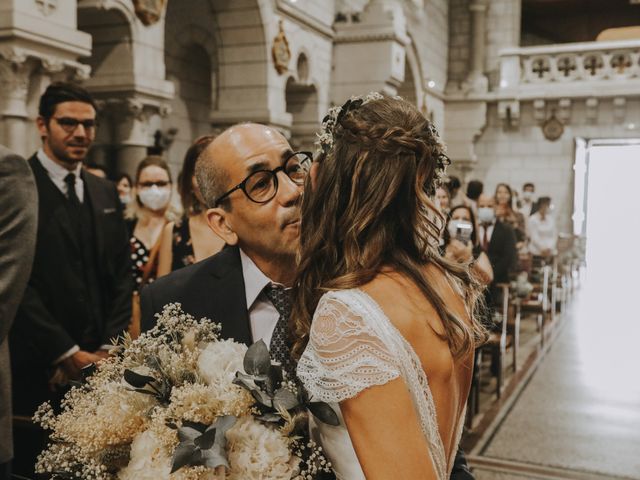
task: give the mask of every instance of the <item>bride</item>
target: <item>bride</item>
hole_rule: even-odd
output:
[[[481,290],[467,267],[446,261],[437,251],[441,218],[430,198],[448,162],[435,129],[414,106],[400,99],[377,95],[350,101],[330,113],[323,123],[325,130],[320,138],[323,154],[311,171],[311,182],[302,200],[301,259],[294,297],[294,354],[300,355],[297,373],[313,399],[331,403],[342,421],[338,428],[318,423],[311,432],[324,448],[339,479],[448,479],[460,438],[472,373],[474,348],[486,335],[473,313]]]

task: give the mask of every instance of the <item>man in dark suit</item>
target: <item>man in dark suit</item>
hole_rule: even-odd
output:
[[[34,254],[37,223],[37,192],[32,172],[25,160],[0,145],[0,222],[0,480],[8,480],[10,476],[10,461],[13,456],[12,429],[11,376],[8,335],[30,274]]]
[[[288,352],[288,319],[290,307],[289,289],[294,279],[299,234],[300,204],[303,185],[311,163],[309,153],[293,152],[286,138],[272,128],[256,124],[242,124],[231,127],[216,138],[202,154],[197,164],[196,173],[199,188],[208,207],[208,222],[213,231],[226,242],[227,247],[217,255],[157,280],[142,291],[141,298],[142,329],[146,330],[155,324],[154,315],[170,302],[180,302],[184,310],[198,318],[207,317],[222,324],[222,336],[249,344],[262,338],[272,351],[272,356],[292,372],[292,367]]]
[[[494,196],[481,195],[478,200],[478,208],[479,236],[482,248],[488,255],[494,274],[493,286],[499,283],[505,283],[510,281],[510,274],[514,271],[517,265],[517,253],[515,232],[511,226],[496,220],[495,206],[496,204]]]
[[[129,245],[115,184],[83,171],[82,164],[95,137],[96,127],[96,107],[88,92],[78,86],[56,83],[49,86],[40,100],[37,124],[43,143],[41,149],[29,159],[39,195],[39,216],[34,264],[28,284],[10,335],[13,380],[14,412],[19,418],[16,423],[16,471],[27,476],[33,471],[34,456],[41,447],[42,436],[27,421],[40,403],[47,400],[55,400],[64,390],[69,380],[78,379],[82,368],[107,356],[111,341],[127,328],[131,313],[132,278],[130,274]]]

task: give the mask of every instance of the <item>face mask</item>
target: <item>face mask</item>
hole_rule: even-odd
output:
[[[522,193],[522,197],[525,201],[529,202],[533,200],[533,192],[527,191],[526,191]]]
[[[131,201],[131,195],[127,193],[128,194],[123,194],[119,196],[120,202],[124,205],[128,205]]]
[[[487,207],[482,207],[478,209],[478,220],[482,223],[488,223],[486,224],[493,223],[493,222],[495,218],[495,212],[493,208]]]
[[[140,201],[143,205],[154,211],[162,209],[166,207],[170,199],[171,191],[169,187],[160,188],[156,185],[150,186],[152,187],[140,190],[138,194]]]
[[[471,233],[473,228],[471,222],[464,220],[451,220],[448,225],[448,231],[451,238],[456,238],[461,240],[468,241],[471,237]]]

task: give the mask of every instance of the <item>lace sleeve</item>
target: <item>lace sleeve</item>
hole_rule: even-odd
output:
[[[345,295],[348,291],[326,293],[321,299],[314,315],[309,342],[299,362],[297,372],[299,377],[313,399],[330,403],[337,403],[352,397],[371,386],[382,385],[400,376],[400,369],[395,357],[376,332],[354,305],[349,305],[352,299]]]

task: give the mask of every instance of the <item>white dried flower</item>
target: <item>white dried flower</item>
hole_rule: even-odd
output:
[[[120,480],[149,480],[168,479],[171,471],[172,462],[170,456],[163,447],[162,443],[152,430],[148,430],[135,437],[131,446],[131,458],[129,464],[117,474]]]

